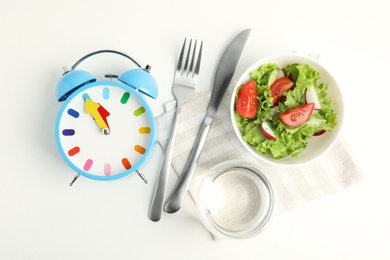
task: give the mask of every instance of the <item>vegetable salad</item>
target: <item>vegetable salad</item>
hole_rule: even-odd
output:
[[[280,69],[276,63],[267,63],[250,72],[251,79],[237,89],[235,104],[235,120],[245,142],[255,147],[257,151],[265,155],[270,155],[279,160],[287,156],[297,157],[308,145],[308,140],[332,130],[338,122],[333,108],[334,102],[327,94],[328,83],[318,83],[322,75],[307,64],[290,64]]]

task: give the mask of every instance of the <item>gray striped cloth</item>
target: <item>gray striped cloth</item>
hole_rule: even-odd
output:
[[[319,158],[302,166],[290,167],[274,166],[258,160],[243,147],[234,132],[230,118],[229,106],[233,85],[232,83],[223,99],[209,133],[188,192],[196,204],[198,188],[202,180],[211,168],[217,164],[228,160],[241,159],[253,162],[268,178],[278,198],[277,213],[281,213],[329,194],[340,191],[362,180],[364,176],[342,139],[341,137],[330,150]],[[194,94],[193,98],[185,104],[181,113],[179,123],[172,162],[171,174],[181,174],[204,118],[211,92],[207,91]],[[165,112],[157,118],[159,142],[164,151],[167,145],[175,112],[176,101],[165,103]],[[171,193],[168,189],[167,194]]]

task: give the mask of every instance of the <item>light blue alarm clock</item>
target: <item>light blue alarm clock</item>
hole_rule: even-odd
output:
[[[146,181],[145,177],[140,170],[149,158],[156,142],[156,129],[155,120],[151,110],[144,97],[146,95],[152,98],[157,98],[158,92],[156,82],[150,74],[150,65],[144,69],[129,56],[123,53],[111,50],[101,50],[87,55],[80,59],[70,70],[66,70],[64,74],[57,85],[57,100],[64,103],[60,109],[56,122],[55,131],[56,142],[60,153],[65,161],[77,174],[71,183],[71,186],[80,175],[96,180],[115,180],[136,172]],[[108,53],[121,55],[132,61],[138,67],[125,72],[119,76],[111,75],[106,75],[110,80],[97,81],[90,72],[75,69],[83,61],[95,54]]]

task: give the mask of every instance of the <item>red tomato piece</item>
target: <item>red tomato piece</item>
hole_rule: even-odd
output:
[[[248,118],[254,118],[257,112],[258,104],[257,93],[258,95],[257,90],[255,82],[252,79],[245,84],[241,88],[238,93],[235,107],[238,114],[243,117]]]
[[[289,126],[298,126],[302,124],[307,121],[310,117],[314,109],[314,103],[310,103],[308,104],[304,104],[288,110],[280,114],[279,117],[282,122]]]
[[[273,105],[275,106],[284,98],[283,94],[287,91],[291,89],[294,85],[293,81],[288,77],[283,77],[275,80],[270,87],[271,92],[271,96],[273,99]]]

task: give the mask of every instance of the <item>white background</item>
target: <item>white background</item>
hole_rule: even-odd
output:
[[[294,1],[226,1],[184,0],[150,1],[116,0],[106,1],[0,0],[0,72],[1,82],[0,105],[1,116],[0,203],[0,259],[390,259],[389,237],[390,229],[388,147],[388,119],[390,42],[389,31],[390,20],[384,0],[358,1],[329,0],[325,1],[298,0]],[[150,222],[147,214],[162,154],[157,148],[151,161],[143,170],[150,182],[146,185],[135,175],[114,182],[98,182],[81,177],[73,187],[68,186],[74,174],[59,156],[54,137],[54,123],[61,104],[55,99],[55,86],[62,73],[62,66],[70,66],[85,54],[101,49],[113,49],[128,53],[142,65],[150,64],[160,92],[157,100],[148,99],[156,115],[163,111],[162,104],[172,99],[171,86],[178,53],[184,37],[192,37],[204,40],[204,52],[198,90],[210,88],[216,65],[223,49],[238,32],[252,27],[252,33],[236,72],[236,77],[257,60],[271,54],[288,51],[320,54],[320,60],[334,75],[342,87],[346,104],[346,120],[343,132],[351,150],[366,176],[362,182],[344,191],[331,195],[277,216],[265,232],[253,239],[236,241],[213,241],[198,219],[196,208],[188,196],[181,211],[172,215],[165,214],[159,223]],[[108,68],[97,57],[96,71],[111,72],[115,65]],[[115,69],[125,69],[130,65],[126,61]]]

